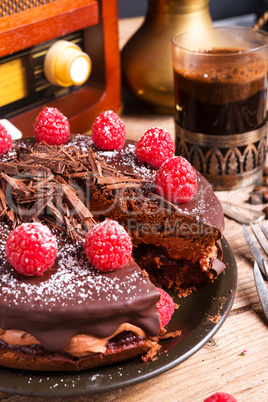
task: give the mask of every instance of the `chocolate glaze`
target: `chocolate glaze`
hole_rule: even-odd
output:
[[[113,334],[122,323],[127,322],[142,328],[149,335],[156,335],[159,331],[159,317],[155,304],[159,299],[159,293],[132,259],[124,268],[110,273],[101,273],[92,266],[85,257],[82,244],[73,244],[62,235],[58,235],[58,254],[54,267],[39,277],[25,277],[16,272],[6,260],[5,251],[5,242],[10,230],[7,225],[1,223],[1,233],[0,258],[2,262],[0,280],[1,293],[0,298],[0,327],[4,329],[17,329],[27,331],[36,337],[47,350],[54,351],[63,349],[75,334],[86,333],[99,337],[105,337]]]
[[[52,351],[62,350],[75,334],[86,333],[99,337],[110,336],[122,323],[127,322],[142,328],[148,335],[153,336],[157,335],[159,331],[159,315],[155,305],[159,298],[159,294],[157,290],[139,268],[133,260],[121,269],[110,273],[101,273],[91,266],[85,257],[82,244],[73,244],[66,234],[55,233],[58,241],[58,254],[54,267],[40,277],[25,277],[17,273],[6,260],[5,251],[5,243],[11,229],[6,223],[0,222],[1,233],[0,244],[1,273],[0,278],[0,328],[24,330],[34,335],[47,350]],[[198,189],[194,197],[190,202],[176,206],[176,213],[191,217],[221,230],[224,225],[222,208],[210,185],[201,175],[197,174],[198,178]],[[134,153],[134,142],[127,141],[123,150],[117,151],[98,151],[108,164],[114,166],[123,173],[139,175],[141,179],[148,179],[152,182],[156,171],[138,162]],[[33,147],[34,139],[27,138],[15,143],[12,150],[4,155],[1,159],[6,161],[13,156],[18,144]],[[91,137],[78,135],[70,143],[85,148],[92,145]]]

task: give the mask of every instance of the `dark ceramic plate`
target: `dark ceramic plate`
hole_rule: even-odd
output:
[[[110,391],[140,383],[165,372],[184,361],[200,349],[219,329],[227,317],[232,307],[237,285],[237,269],[235,260],[229,244],[224,238],[222,242],[224,256],[223,259],[227,267],[214,283],[203,286],[197,291],[183,299],[174,299],[180,306],[175,312],[168,328],[169,331],[182,330],[182,334],[179,338],[163,341],[163,351],[156,361],[143,363],[140,357],[118,364],[76,373],[27,372],[0,368],[0,391],[8,393],[44,397],[67,397]],[[213,318],[221,316],[219,320],[213,320]]]

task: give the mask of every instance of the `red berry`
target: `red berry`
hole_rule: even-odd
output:
[[[126,131],[124,123],[118,115],[111,110],[108,110],[99,115],[95,120],[92,127],[92,139],[94,144],[98,149],[107,150],[117,150],[121,149],[124,145],[126,138]]]
[[[227,393],[219,392],[217,392],[204,400],[204,402],[237,402],[237,400],[231,395]]]
[[[135,153],[137,157],[140,162],[146,162],[154,168],[159,168],[167,159],[171,158],[174,154],[175,149],[175,145],[168,131],[162,128],[154,127],[147,130],[137,143],[135,149]]]
[[[106,220],[94,226],[92,230],[87,234],[84,245],[85,252],[88,259],[96,268],[103,272],[113,271],[123,267],[130,259],[132,251],[132,242],[130,237],[124,228],[118,222],[111,220]]]
[[[171,318],[174,312],[175,305],[173,300],[169,294],[162,289],[161,288],[157,288],[160,294],[160,299],[157,303],[156,305],[159,313],[162,326],[164,327],[167,325]]]
[[[35,137],[37,142],[44,142],[51,145],[60,145],[66,143],[69,138],[70,134],[70,128],[68,120],[58,109],[51,107],[45,107],[39,114],[36,119],[34,126],[34,131]]]
[[[10,234],[6,243],[6,253],[7,259],[14,268],[23,275],[32,276],[41,276],[45,271],[53,266],[57,252],[57,246],[55,238],[48,227],[39,223],[26,223],[13,230]]]
[[[176,156],[164,162],[163,164],[157,172],[155,176],[155,185],[157,193],[162,196],[169,201],[176,203],[182,203],[190,201],[192,199],[197,188],[197,182],[196,173],[192,166],[187,160],[180,156]]]
[[[6,129],[1,123],[0,125],[0,155],[11,149],[13,142],[12,138],[8,131]]]

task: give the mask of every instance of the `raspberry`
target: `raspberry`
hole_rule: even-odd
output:
[[[140,162],[146,162],[154,168],[159,168],[167,159],[171,158],[174,154],[175,149],[175,145],[168,131],[162,128],[154,127],[147,130],[137,143],[135,149],[135,153],[137,157]]]
[[[237,402],[237,400],[231,395],[227,393],[219,392],[217,392],[204,400],[204,402]]]
[[[174,312],[175,305],[173,300],[169,295],[169,294],[162,289],[161,288],[157,288],[160,294],[160,300],[158,301],[156,305],[159,313],[162,326],[164,327],[167,325],[171,318]]]
[[[92,127],[92,139],[94,144],[98,149],[107,150],[117,150],[121,149],[124,145],[126,138],[126,132],[125,125],[118,115],[111,110],[108,110],[99,115],[95,120]]]
[[[21,274],[29,276],[41,276],[45,271],[53,266],[57,252],[57,246],[55,238],[48,227],[39,223],[26,223],[18,227],[11,232],[6,243],[6,253],[7,259],[14,268]]]
[[[132,242],[130,237],[123,227],[118,222],[111,220],[106,220],[94,226],[92,230],[87,234],[84,245],[85,252],[88,259],[96,268],[103,272],[113,271],[123,267],[129,261],[132,251]]]
[[[0,125],[0,155],[4,153],[12,147],[13,141],[11,136],[4,126],[1,123]]]
[[[51,145],[60,145],[66,143],[69,138],[70,134],[70,130],[69,123],[67,119],[58,109],[51,107],[45,107],[39,114],[36,119],[34,126],[34,131],[35,137],[37,142],[44,142]]]
[[[162,196],[169,201],[176,203],[182,203],[190,201],[192,199],[197,188],[197,182],[196,173],[192,166],[187,160],[180,156],[176,156],[164,162],[163,164],[157,172],[155,176],[155,185],[157,193]]]

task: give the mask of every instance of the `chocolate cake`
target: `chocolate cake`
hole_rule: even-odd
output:
[[[209,183],[197,172],[198,188],[192,200],[183,204],[172,204],[156,194],[153,183],[155,170],[137,161],[134,151],[136,143],[127,140],[123,149],[115,151],[100,151],[95,149],[90,136],[77,135],[66,144],[58,147],[37,144],[32,137],[13,142],[13,148],[1,156],[0,223],[1,230],[0,249],[1,266],[0,285],[0,364],[9,367],[36,370],[80,370],[115,362],[141,354],[152,354],[159,348],[158,339],[164,331],[160,324],[159,315],[156,305],[160,297],[156,286],[174,290],[181,296],[185,296],[203,283],[213,281],[224,269],[220,244],[224,222],[222,208]],[[6,260],[5,249],[6,240],[11,230],[25,222],[29,221],[46,223],[57,238],[58,252],[54,266],[39,277],[23,277]],[[82,246],[87,232],[97,223],[107,218],[118,221],[130,234],[133,244],[133,257],[121,270],[102,274],[86,260]]]

